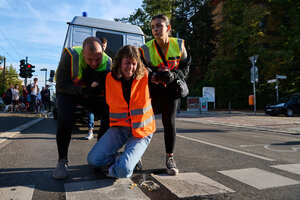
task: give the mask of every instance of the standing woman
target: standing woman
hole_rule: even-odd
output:
[[[189,67],[191,62],[191,57],[187,52],[184,45],[184,40],[177,38],[170,37],[171,31],[171,26],[167,16],[159,14],[153,17],[151,21],[151,27],[154,38],[141,47],[140,48],[143,60],[146,66],[150,68],[153,72],[151,79],[150,92],[152,100],[152,104],[155,114],[162,113],[162,121],[164,128],[164,135],[166,155],[166,163],[167,173],[171,175],[177,175],[179,171],[176,166],[176,163],[173,156],[174,154],[174,150],[176,134],[175,119],[176,111],[178,104],[178,98],[175,98],[171,88],[171,83],[177,78],[185,78],[189,71]]]

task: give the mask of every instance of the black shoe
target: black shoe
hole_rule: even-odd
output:
[[[137,171],[141,172],[143,168],[143,166],[142,159],[140,159],[136,165],[134,169],[134,171]]]
[[[176,166],[176,163],[173,156],[166,156],[166,161],[167,173],[170,175],[176,175],[180,172],[179,171]]]

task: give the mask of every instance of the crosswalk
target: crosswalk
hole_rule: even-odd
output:
[[[85,200],[94,199],[121,200],[122,199],[138,199],[145,200],[150,198],[142,191],[140,186],[135,183],[130,179],[100,179],[100,180],[65,183],[64,186],[67,200],[87,199]],[[221,183],[199,173],[193,172],[188,173],[181,173],[177,176],[169,176],[165,174],[156,175],[152,174],[151,175],[156,185],[162,185],[179,199],[183,199],[193,197],[200,197],[211,196],[219,194],[223,194],[238,193],[237,188],[230,188],[226,186],[226,183]],[[250,168],[226,170],[218,171],[219,174],[230,178],[252,187],[258,190],[262,190],[271,188],[275,188],[300,184],[299,178],[293,179],[277,174],[276,170],[282,170],[293,174],[300,175],[300,163],[298,164],[293,164],[273,165],[269,167],[276,169],[275,172],[273,172],[257,168]],[[10,199],[31,200],[34,192],[35,186],[33,185],[26,185],[22,186],[4,187],[0,188],[0,195],[1,199]]]

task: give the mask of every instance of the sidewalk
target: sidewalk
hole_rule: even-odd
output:
[[[300,116],[289,117],[281,116],[283,115],[277,116],[269,116],[262,112],[257,112],[255,116],[253,111],[231,111],[231,114],[227,111],[213,111],[198,113],[200,112],[192,112],[182,111],[176,115],[176,120],[196,122],[207,124],[211,124],[222,125],[230,127],[239,127],[252,129],[259,130],[264,130],[292,134],[300,134]]]
[[[176,115],[176,120],[194,122],[206,124],[210,124],[221,125],[229,127],[236,127],[253,129],[257,130],[261,130],[292,134],[296,135],[300,135],[300,116],[286,117],[282,115],[278,116],[272,116],[266,115],[264,112],[258,111],[255,116],[253,111],[231,111],[231,114],[227,111],[213,111],[198,113],[200,112],[192,112],[182,111]],[[23,117],[39,117],[52,118],[51,113],[45,114],[33,114],[11,113],[4,113],[0,112],[0,117],[16,116]]]

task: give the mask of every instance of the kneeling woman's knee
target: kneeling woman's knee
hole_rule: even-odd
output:
[[[117,177],[120,178],[127,178],[131,177],[131,176],[133,172],[134,171],[127,166],[125,165],[118,165],[120,166],[115,166],[114,170],[116,174]]]
[[[87,157],[87,161],[89,165],[96,166],[96,157],[90,152]]]

